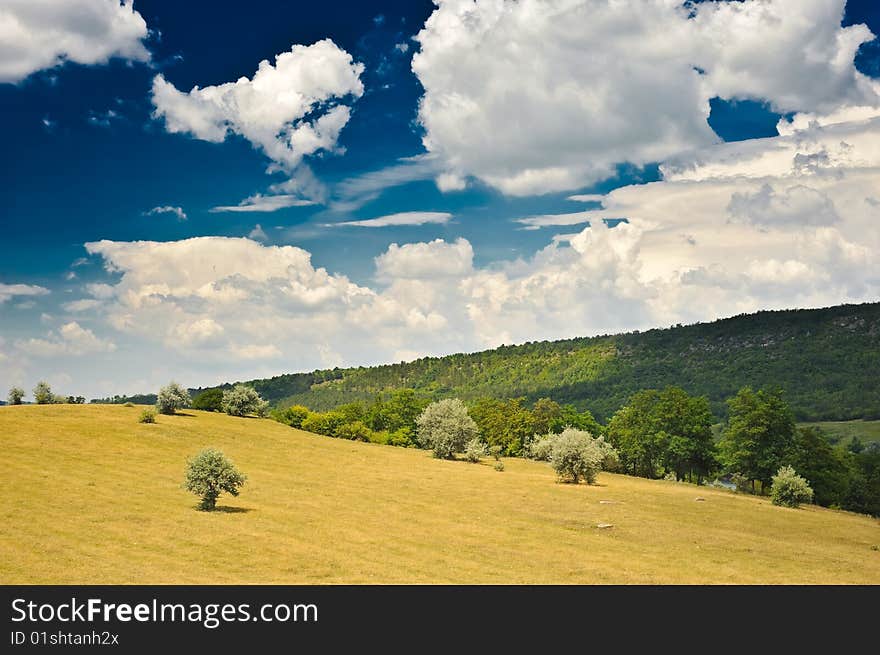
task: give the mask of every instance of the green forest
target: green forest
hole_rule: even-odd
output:
[[[707,396],[712,413],[721,420],[727,416],[726,400],[744,386],[782,389],[797,421],[835,421],[880,418],[880,302],[809,310],[765,311],[706,323],[615,335],[509,345],[477,353],[423,358],[410,362],[378,366],[325,370],[284,375],[246,382],[279,409],[300,404],[321,412],[354,401],[370,401],[378,394],[408,387],[431,399],[458,397],[468,401],[484,397],[501,399],[523,398],[530,403],[544,397],[588,411],[604,423],[638,391],[675,385],[694,395]]]

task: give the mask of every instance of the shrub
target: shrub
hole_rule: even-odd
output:
[[[8,404],[13,405],[22,405],[22,400],[25,394],[24,390],[18,387],[12,387],[8,394]]]
[[[413,438],[411,428],[407,427],[402,427],[389,433],[386,442],[389,445],[401,447],[413,447],[417,445]]]
[[[209,511],[215,508],[217,499],[222,492],[226,492],[234,496],[238,496],[240,487],[245,483],[246,479],[221,452],[210,448],[206,448],[188,462],[184,488],[200,497],[199,509]]]
[[[422,447],[431,448],[435,457],[439,458],[450,459],[454,458],[454,453],[461,452],[467,443],[478,436],[477,425],[469,415],[465,406],[460,399],[445,399],[429,404],[417,419],[418,434],[418,442]]]
[[[595,439],[587,432],[573,428],[567,428],[553,440],[550,455],[550,462],[557,474],[560,481],[577,484],[582,477],[588,484],[593,483],[599,470],[612,466],[617,460],[617,455],[615,450],[601,438]]]
[[[49,404],[53,403],[55,398],[50,386],[46,381],[40,381],[33,390],[34,399],[37,404]]]
[[[140,423],[152,424],[156,423],[156,413],[154,409],[150,408],[145,408],[142,412],[139,418]]]
[[[738,472],[734,472],[730,477],[731,482],[733,483],[735,487],[737,492],[741,492],[743,493],[751,491],[750,481],[746,476]]]
[[[479,463],[482,457],[486,456],[488,452],[486,445],[478,438],[475,438],[468,442],[464,452],[467,461],[473,463]]]
[[[205,390],[193,398],[192,404],[192,408],[196,410],[222,412],[223,390],[218,388]]]
[[[497,445],[489,447],[488,451],[489,455],[493,457],[496,461],[500,461],[500,457],[502,452],[502,447]]]
[[[237,384],[231,389],[223,391],[221,404],[223,411],[232,416],[245,416],[249,414],[255,414],[263,418],[268,413],[269,403],[261,398],[254,388],[243,384]]]
[[[796,508],[802,503],[808,503],[812,501],[813,491],[807,480],[797,474],[791,466],[782,466],[772,478],[771,494],[771,500],[774,505]]]
[[[503,472],[505,468],[504,462],[499,460],[495,462],[494,466],[494,470],[498,471],[499,472]]]
[[[172,381],[167,385],[161,388],[158,393],[156,405],[159,412],[166,415],[173,415],[177,410],[190,406],[191,400],[188,392],[176,382]]]
[[[338,427],[336,431],[336,436],[343,439],[367,442],[372,441],[373,433],[362,421],[357,420],[350,423],[346,423]]]
[[[134,403],[130,402],[126,402],[125,404],[124,402],[124,407],[133,407],[135,406]]]
[[[277,421],[294,428],[301,428],[304,420],[309,416],[311,410],[301,405],[295,405],[282,410],[277,410],[272,413],[272,417]]]
[[[663,478],[666,481],[675,482],[679,481],[676,475],[673,471],[670,471],[665,474]]]

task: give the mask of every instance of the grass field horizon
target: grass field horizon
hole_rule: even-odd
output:
[[[142,407],[96,405],[35,405],[0,408],[0,436],[10,476],[3,502],[3,532],[0,538],[0,584],[326,584],[415,583],[880,584],[880,521],[867,516],[809,506],[797,510],[773,506],[768,499],[697,486],[601,473],[596,486],[556,484],[553,470],[544,463],[505,458],[506,471],[496,472],[487,458],[482,465],[435,460],[426,451],[339,440],[295,430],[275,422],[188,410],[177,416],[159,416],[155,426],[137,423]],[[208,445],[222,450],[249,479],[239,497],[220,496],[218,512],[196,511],[197,499],[182,488],[186,459]]]

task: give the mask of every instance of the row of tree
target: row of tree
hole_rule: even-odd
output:
[[[40,381],[33,389],[34,402],[37,404],[85,404],[85,397],[81,396],[61,395],[53,393],[50,385],[44,381]],[[24,389],[14,386],[8,391],[7,401],[9,405],[19,405],[23,404],[25,393]]]

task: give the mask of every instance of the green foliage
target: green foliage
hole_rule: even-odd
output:
[[[842,506],[849,486],[851,474],[848,456],[845,450],[833,448],[826,435],[818,428],[802,427],[796,430],[793,444],[787,451],[784,457],[785,463],[793,468],[810,481],[810,485],[814,493],[814,502],[824,506]]]
[[[145,408],[141,413],[139,419],[139,423],[152,424],[156,423],[156,411],[151,408]]]
[[[25,394],[24,390],[19,387],[14,386],[10,390],[7,397],[9,405],[22,405],[22,400]]]
[[[373,431],[368,428],[361,420],[356,420],[352,422],[346,422],[339,426],[333,436],[344,439],[367,442],[371,441],[373,437]]]
[[[594,483],[597,473],[605,466],[616,460],[617,455],[613,448],[601,438],[595,439],[587,432],[573,428],[567,428],[561,434],[551,437],[552,443],[549,460],[556,473],[559,480],[563,482],[576,484],[582,479],[589,484]]]
[[[478,436],[478,429],[462,401],[458,399],[446,399],[429,404],[417,419],[417,436],[419,444],[423,447],[432,449],[435,457],[439,458],[450,459],[454,458],[454,454],[463,450],[466,444]]]
[[[727,412],[725,400],[746,384],[758,388],[781,387],[798,420],[843,420],[880,412],[880,356],[880,302],[812,310],[774,311],[740,316],[704,324],[607,336],[507,346],[479,353],[422,358],[412,362],[290,375],[252,382],[264,397],[282,405],[301,404],[323,411],[354,400],[370,401],[374,396],[406,388],[431,400],[456,396],[471,402],[479,398],[524,398],[530,403],[547,397],[561,406],[572,402],[579,410],[589,407],[601,421],[607,420],[639,390],[679,385],[693,395],[708,397],[712,413],[722,418]],[[542,406],[536,433],[545,433],[546,420]],[[568,423],[597,434],[592,427]],[[547,426],[547,431],[559,431],[563,426]],[[264,393],[261,384],[272,390]]]
[[[645,390],[634,395],[627,406],[617,412],[606,427],[606,434],[619,453],[623,472],[653,479],[668,472],[674,473],[677,479],[687,479],[699,482],[715,468],[714,444],[712,434],[713,417],[706,397],[692,397],[679,387],[668,387],[663,390]]]
[[[479,430],[489,445],[500,446],[505,454],[513,456],[519,455],[535,431],[533,415],[525,405],[522,398],[508,400],[504,401],[492,398],[479,398],[469,410],[469,414],[474,420]]]
[[[200,497],[201,501],[199,506],[201,510],[209,511],[215,508],[217,499],[223,491],[237,497],[240,488],[245,483],[246,477],[238,471],[230,461],[218,450],[208,448],[203,450],[188,462],[184,488]]]
[[[179,409],[185,408],[190,406],[191,401],[188,391],[173,381],[161,388],[157,395],[156,407],[161,414],[172,415]]]
[[[468,462],[475,463],[479,463],[482,457],[485,457],[488,453],[487,445],[478,438],[474,438],[467,444],[464,452],[465,458]]]
[[[773,504],[789,507],[796,508],[802,503],[808,503],[812,501],[813,495],[813,490],[806,479],[798,475],[791,466],[783,466],[772,476],[771,499]]]
[[[729,470],[741,473],[752,482],[760,481],[763,490],[769,487],[773,475],[783,463],[787,453],[793,446],[795,439],[795,423],[793,414],[778,389],[770,391],[760,390],[756,392],[749,387],[744,387],[729,402],[729,421],[720,444],[722,461]]]
[[[37,404],[51,404],[56,400],[49,384],[44,381],[40,381],[33,390],[34,399]]]
[[[303,406],[299,405],[295,405],[281,410],[274,410],[269,414],[273,419],[284,424],[297,429],[301,428],[304,420],[309,416],[310,410]]]
[[[242,384],[237,384],[234,388],[223,391],[221,405],[222,410],[229,415],[241,417],[253,414],[262,417],[266,416],[268,412],[269,403],[261,398],[257,392],[253,387]]]
[[[497,460],[494,465],[493,467],[495,471],[502,472],[505,470],[505,466],[502,460]]]
[[[214,388],[203,391],[194,397],[192,403],[192,408],[198,410],[219,412],[223,411],[222,407],[223,395],[223,390],[219,388]]]

